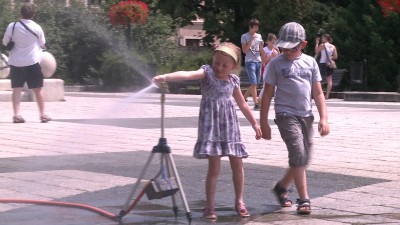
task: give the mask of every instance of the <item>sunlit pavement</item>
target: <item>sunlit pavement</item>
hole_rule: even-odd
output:
[[[67,92],[64,102],[47,102],[46,108],[53,121],[45,124],[40,123],[35,102],[22,102],[22,114],[27,123],[21,124],[11,124],[11,102],[0,102],[2,112],[0,118],[0,199],[58,201],[89,205],[113,214],[118,214],[124,206],[140,173],[145,171],[144,180],[152,179],[160,170],[159,154],[155,153],[148,170],[142,170],[161,135],[161,115],[160,94],[154,92],[137,95],[129,93],[101,93]],[[364,102],[348,102],[333,99],[328,101],[329,118],[331,134],[321,139],[316,132],[313,159],[308,172],[308,184],[313,210],[311,216],[300,216],[295,213],[296,207],[280,209],[270,189],[283,174],[287,165],[287,153],[276,126],[272,121],[272,141],[256,140],[252,129],[239,110],[242,138],[251,156],[245,160],[245,201],[252,216],[246,219],[239,219],[233,210],[234,198],[229,162],[224,158],[216,196],[218,219],[214,224],[400,224],[400,103]],[[145,194],[134,209],[118,222],[95,212],[80,208],[29,204],[0,203],[0,225],[60,225],[167,224],[189,224],[180,194],[175,194],[176,205],[179,209],[176,219],[173,212],[171,197],[155,200],[148,200]],[[191,224],[210,224],[201,218],[204,201],[204,183],[208,161],[193,159],[192,151],[197,135],[197,120],[200,96],[167,94],[165,105],[165,135],[173,156],[192,216]],[[315,107],[315,126],[318,121],[318,114]],[[297,196],[295,191],[290,196],[294,202]],[[253,112],[258,119],[259,112]]]

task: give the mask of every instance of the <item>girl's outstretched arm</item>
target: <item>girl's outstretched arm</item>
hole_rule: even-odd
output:
[[[246,103],[241,91],[240,87],[234,89],[233,96],[239,108],[242,112],[248,121],[249,121],[253,128],[256,133],[256,136],[255,136],[257,140],[261,139],[262,135],[261,130],[258,124],[256,119],[253,114],[250,108],[247,103]]]
[[[187,80],[199,80],[204,78],[205,77],[205,73],[204,69],[198,69],[200,70],[192,71],[178,71],[171,73],[160,75],[155,76],[152,80],[154,83],[169,82],[177,82]]]

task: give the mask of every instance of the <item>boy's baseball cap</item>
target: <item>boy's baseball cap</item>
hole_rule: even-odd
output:
[[[279,32],[278,39],[275,43],[276,46],[279,47],[288,49],[293,48],[300,44],[302,42],[306,40],[306,35],[303,26],[298,23],[294,22],[289,22],[282,26]]]

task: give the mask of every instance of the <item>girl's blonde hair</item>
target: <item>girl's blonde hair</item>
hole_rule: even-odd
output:
[[[231,56],[235,63],[236,67],[236,68],[240,67],[241,61],[241,49],[236,45],[230,42],[223,42],[215,49],[214,54],[217,52],[219,52],[225,55]],[[230,49],[231,51],[228,52],[217,49],[220,47],[226,47]],[[231,52],[233,53],[228,53]],[[233,54],[235,55],[232,55]]]

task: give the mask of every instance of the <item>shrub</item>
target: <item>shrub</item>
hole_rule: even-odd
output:
[[[102,55],[101,60],[101,66],[98,72],[99,78],[103,88],[106,91],[120,91],[126,88],[130,88],[134,87],[139,86],[145,83],[149,83],[151,79],[149,75],[151,69],[149,65],[143,60],[132,54],[123,55],[113,51],[107,51]]]

